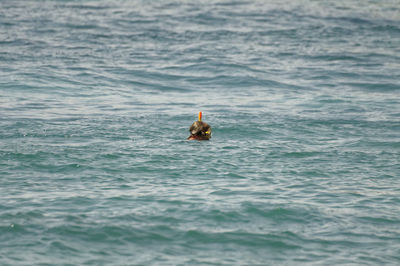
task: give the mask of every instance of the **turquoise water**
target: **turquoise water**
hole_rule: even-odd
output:
[[[400,265],[400,1],[392,1],[119,1],[20,1],[2,0],[0,8],[0,265],[278,265],[311,264]],[[191,123],[196,120],[199,110],[213,129],[213,137],[209,142],[186,141]]]

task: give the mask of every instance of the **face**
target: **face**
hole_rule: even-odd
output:
[[[200,121],[195,121],[191,126],[189,130],[191,134],[192,137],[193,135],[196,139],[207,140],[211,138],[211,128],[207,123]]]

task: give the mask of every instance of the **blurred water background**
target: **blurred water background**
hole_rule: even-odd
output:
[[[244,265],[321,264],[400,265],[400,4],[399,0],[367,1],[257,0],[179,1],[21,1],[1,0],[0,5],[0,265]],[[209,142],[186,141],[190,124],[196,120],[199,110],[213,129],[213,137]]]

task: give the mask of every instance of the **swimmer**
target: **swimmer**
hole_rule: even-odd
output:
[[[194,122],[190,127],[189,132],[190,130],[190,136],[186,139],[191,140],[209,140],[211,137],[211,129],[210,125],[202,121],[201,122],[202,116],[202,112],[199,112],[198,119],[198,121]]]

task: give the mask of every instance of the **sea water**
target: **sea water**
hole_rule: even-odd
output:
[[[273,265],[316,264],[325,265],[356,264],[365,265],[400,265],[400,2],[396,0],[370,1],[314,1],[310,0],[260,1],[223,0],[209,1],[170,0],[164,1],[22,1],[2,0],[0,4],[0,265]],[[213,135],[210,141],[187,141],[189,125],[197,120],[198,111],[203,111],[203,120],[212,125]]]

